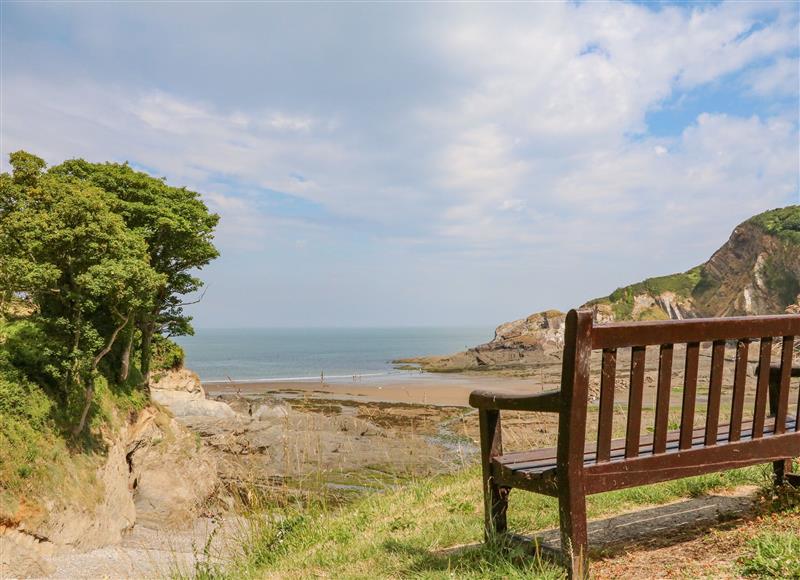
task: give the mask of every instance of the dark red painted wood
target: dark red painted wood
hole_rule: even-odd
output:
[[[771,355],[772,345],[772,337],[762,337],[760,343],[760,349],[758,373],[757,386],[754,407],[754,418],[753,437],[758,438],[762,436],[767,406],[769,388]]]
[[[713,343],[710,380],[708,396],[708,402],[706,420],[706,445],[716,445],[716,435],[719,425],[719,421],[723,373],[725,350],[725,341],[718,340]]]
[[[692,433],[694,429],[694,420],[696,400],[696,394],[699,360],[699,348],[700,346],[698,342],[693,342],[686,345],[686,353],[684,377],[684,389],[682,401],[682,408],[680,445],[681,449],[688,449],[691,445]]]
[[[561,398],[560,391],[538,393],[534,394],[500,393],[478,390],[471,393],[469,399],[470,405],[477,408],[496,410],[514,410],[559,413],[561,408]]]
[[[633,347],[631,354],[631,361],[627,425],[626,432],[626,459],[638,456],[638,444],[641,434],[642,407],[646,351],[645,347]]]
[[[481,459],[483,476],[485,525],[485,534],[488,539],[506,531],[507,527],[506,515],[508,490],[504,490],[497,484],[492,473],[491,463],[493,458],[502,455],[502,435],[499,411],[480,409],[479,414],[479,425],[481,440]]]
[[[545,470],[556,466],[556,448],[535,450],[535,452],[520,452],[506,454],[493,460],[496,465],[501,465],[514,472],[519,471],[528,471],[533,472]],[[625,438],[612,440],[611,461],[619,461],[624,460],[625,444]],[[644,434],[641,438],[639,447],[640,451],[639,456],[652,455],[653,444],[653,438],[651,434]],[[692,439],[692,449],[705,447],[705,426],[695,429]],[[667,453],[682,451],[678,445],[679,431],[670,431],[667,436]],[[729,425],[722,425],[717,435],[717,444],[724,444],[729,442]],[[744,421],[740,440],[752,440],[752,421]],[[587,447],[584,454],[584,465],[588,466],[597,463],[595,452],[591,448]],[[765,435],[774,435],[774,416],[767,421],[765,428]],[[793,419],[787,419],[787,430],[793,432],[795,425]]]
[[[782,342],[781,367],[776,412],[776,433],[783,433],[785,430],[785,423],[788,411],[788,405],[794,341],[794,336],[784,336]]]
[[[586,468],[587,483],[586,488],[588,493],[592,493],[648,484],[657,482],[738,468],[773,461],[784,457],[800,455],[800,437],[793,433],[778,435],[773,435],[755,440],[726,443],[711,447],[703,446],[696,449],[663,455],[654,455],[621,461],[613,461],[592,466]]]
[[[663,453],[666,449],[670,404],[672,370],[673,352],[673,344],[665,344],[660,347],[659,362],[659,369],[657,390],[656,411],[654,430],[654,453]]]
[[[702,319],[692,319],[675,321],[630,322],[599,325],[594,328],[592,335],[594,349],[655,345],[671,343],[707,342],[721,340],[737,340],[743,338],[756,338],[760,336],[769,336],[800,335],[800,315],[776,315],[774,316],[755,316]]]
[[[588,538],[583,458],[585,439],[592,332],[592,312],[587,310],[579,311],[571,310],[566,317],[564,354],[562,368],[562,410],[560,415],[557,454],[558,463],[557,472],[559,491],[558,497],[562,551],[567,559],[570,576],[581,578],[588,577]]]
[[[745,394],[746,394],[746,380],[749,345],[749,339],[739,340],[737,344],[734,379],[731,415],[729,441],[734,442],[740,439],[741,433]]]
[[[601,376],[597,445],[597,460],[601,462],[610,459],[610,444],[612,439],[614,406],[614,399],[616,384],[616,364],[617,354],[615,349],[608,349],[603,351],[602,357]]]
[[[515,487],[558,497],[563,555],[572,577],[588,575],[586,508],[585,495],[772,461],[777,482],[800,479],[789,472],[789,458],[800,456],[800,417],[787,419],[790,377],[800,375],[800,368],[791,369],[793,337],[800,334],[800,315],[639,323],[593,326],[591,311],[570,312],[567,318],[560,394],[506,396],[477,392],[470,401],[479,408],[487,536],[505,532],[508,489]],[[558,447],[553,450],[539,450],[502,455],[499,410],[508,408],[559,411]],[[617,356],[613,349],[632,346],[627,431],[624,439],[610,440],[613,417],[613,395]],[[770,361],[771,338],[761,338],[754,421],[743,421],[749,338],[782,336],[781,366],[772,371]],[[661,347],[654,434],[640,434],[646,346],[657,344]],[[673,343],[687,342],[682,413],[680,431],[667,430]],[[586,444],[590,355],[593,348],[604,349],[601,373],[601,406],[597,444]],[[700,342],[713,342],[707,424],[696,430],[693,425],[697,394],[699,347]],[[738,340],[730,424],[719,425],[725,340]],[[767,400],[774,415],[766,418]]]

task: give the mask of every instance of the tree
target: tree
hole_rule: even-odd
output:
[[[59,172],[44,172],[45,163],[40,159],[22,151],[11,155],[12,174],[0,175],[0,281],[4,295],[24,295],[35,307],[35,317],[54,346],[54,356],[44,373],[61,393],[63,402],[81,409],[73,431],[77,435],[84,429],[94,396],[94,384],[100,363],[113,347],[121,331],[131,319],[153,311],[156,293],[166,284],[166,277],[151,266],[146,242],[141,235],[127,226],[123,217],[116,212],[117,198],[88,182]]]
[[[91,184],[114,196],[116,203],[115,207],[128,227],[144,239],[152,268],[163,276],[163,282],[155,291],[150,309],[135,317],[125,335],[125,344],[120,353],[120,376],[126,375],[135,328],[140,332],[141,371],[145,385],[149,383],[152,337],[157,332],[170,336],[194,333],[189,318],[183,311],[183,296],[199,290],[203,282],[192,274],[219,255],[213,244],[213,234],[220,217],[210,212],[197,193],[188,189],[169,186],[165,181],[134,170],[127,164],[105,163],[97,164],[78,159],[68,161],[51,169],[49,173],[74,178]]]

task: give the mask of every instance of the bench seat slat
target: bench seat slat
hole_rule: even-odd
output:
[[[532,452],[510,453],[494,458],[493,462],[515,473],[519,472],[531,477],[536,477],[538,473],[556,468],[556,448],[536,450]],[[610,462],[625,459],[626,439],[616,439],[611,442]],[[639,456],[653,456],[653,435],[646,435],[641,438],[639,449]],[[679,451],[679,431],[671,431],[667,433],[666,455]],[[692,440],[692,451],[705,447],[705,427],[700,427],[694,430]],[[593,444],[587,444],[584,455],[584,467],[598,465]],[[752,440],[752,421],[747,421],[742,424],[740,440],[744,442]],[[728,443],[729,425],[724,425],[719,428],[716,440],[718,444]],[[771,436],[774,432],[774,418],[770,417],[764,427],[764,436]],[[797,423],[794,418],[786,419],[786,431],[794,433]]]
[[[584,472],[586,477],[585,488],[587,494],[661,482],[664,481],[745,467],[753,465],[779,461],[783,462],[786,458],[800,455],[800,433],[790,432],[788,433],[775,433],[768,437],[753,439],[745,435],[737,442],[721,442],[717,445],[709,447],[701,444],[695,449],[658,455],[642,456],[636,459],[598,464],[586,468]]]

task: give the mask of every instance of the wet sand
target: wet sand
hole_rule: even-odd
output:
[[[202,383],[209,397],[237,393],[242,395],[273,394],[286,398],[291,396],[302,397],[349,399],[372,402],[407,403],[440,406],[468,406],[469,393],[477,388],[510,393],[538,393],[555,385],[543,386],[542,381],[530,378],[521,378],[455,374],[434,375],[430,374],[403,373],[403,374],[364,378],[356,381],[339,380],[322,382],[317,380],[267,382],[240,381],[220,382],[207,382]]]

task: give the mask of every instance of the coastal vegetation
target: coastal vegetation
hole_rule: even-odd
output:
[[[476,466],[455,473],[417,480],[398,488],[370,494],[342,507],[319,501],[304,504],[271,502],[253,515],[252,526],[235,539],[243,547],[239,556],[225,566],[202,566],[201,576],[211,578],[317,577],[321,575],[342,578],[564,578],[563,569],[518,547],[508,550],[499,545],[484,544],[480,474]],[[722,569],[716,570],[731,575],[774,576],[777,571],[794,571],[800,562],[791,537],[800,523],[800,506],[795,495],[778,503],[772,501],[767,469],[751,468],[590,496],[589,505],[590,518],[610,518],[628,512],[645,510],[658,524],[653,530],[639,524],[632,540],[592,548],[596,573],[633,551],[661,547],[668,549],[674,539],[663,535],[670,511],[658,507],[678,501],[686,501],[686,511],[710,510],[710,504],[703,503],[710,494],[741,486],[759,486],[762,496],[752,509],[730,514],[720,522],[707,523],[680,531],[681,542],[701,542],[704,536],[726,537],[725,548],[734,552],[726,554]],[[511,524],[516,530],[537,531],[555,529],[559,523],[556,499],[533,494],[511,493]],[[690,577],[704,571],[701,557],[692,562],[684,553],[664,568],[657,562],[649,573],[679,572],[685,566]],[[781,525],[776,528],[772,515],[780,512]],[[782,554],[782,560],[769,560],[769,554]]]
[[[121,417],[147,406],[150,374],[154,367],[182,365],[182,351],[168,337],[192,333],[191,318],[184,313],[184,296],[203,286],[195,272],[217,256],[212,236],[219,217],[210,212],[196,192],[167,183],[120,163],[91,163],[78,159],[48,168],[41,158],[21,150],[10,155],[11,172],[0,175],[0,500],[2,522],[14,523],[18,513],[40,489],[58,490],[63,480],[80,480],[88,496],[97,485],[93,474],[103,454],[99,430],[116,428]]]

